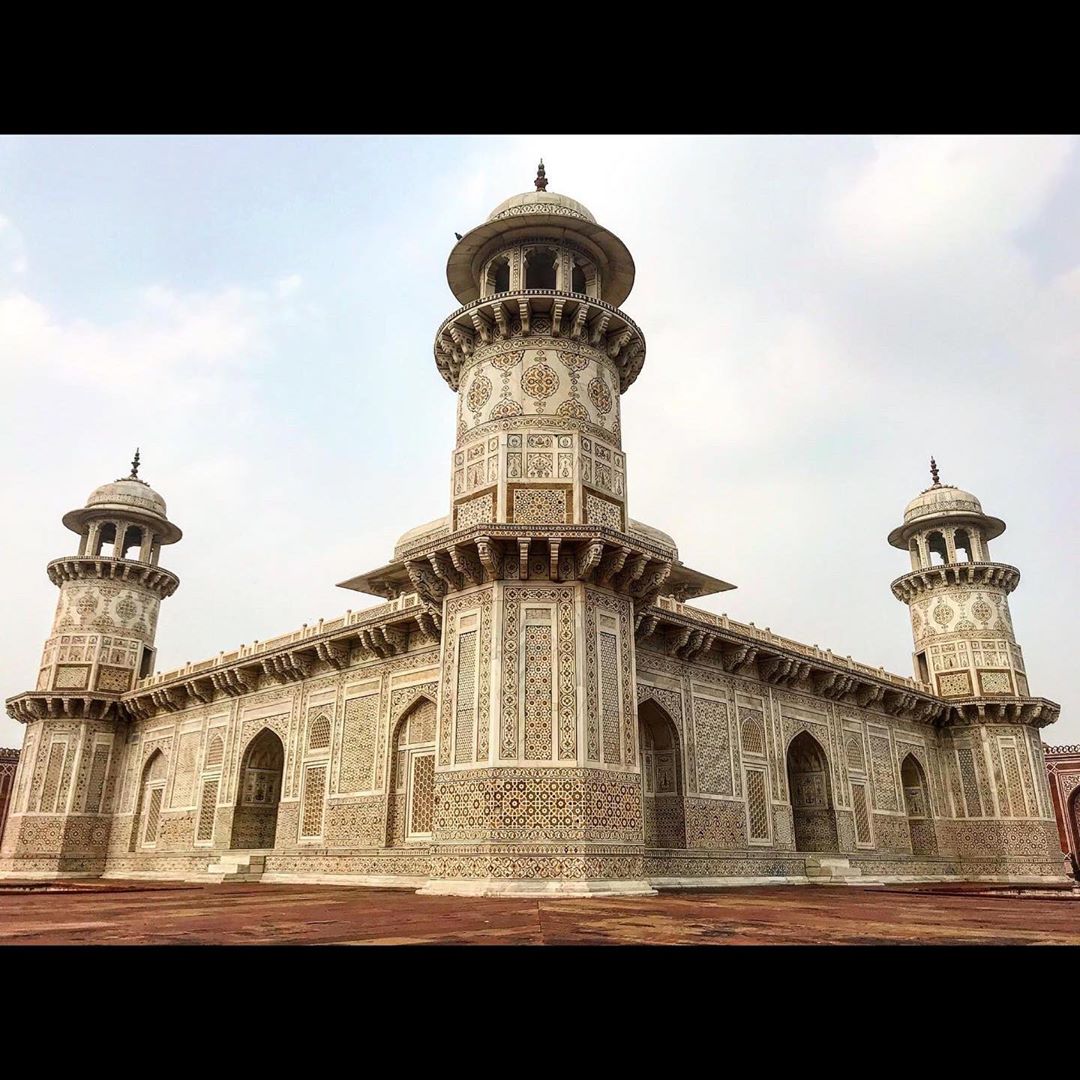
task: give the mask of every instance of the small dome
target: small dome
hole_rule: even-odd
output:
[[[430,536],[434,538],[437,533],[450,531],[450,516],[446,515],[410,529],[399,537],[395,546],[395,553],[406,547],[410,544],[422,538]]]
[[[973,494],[951,485],[936,484],[921,493],[908,504],[904,511],[903,520],[905,525],[917,519],[945,514],[983,514],[980,502]]]
[[[557,193],[545,191],[532,191],[515,195],[499,204],[488,216],[487,221],[495,221],[513,217],[536,215],[550,215],[570,217],[596,224],[596,219],[584,205],[573,199]]]
[[[661,545],[670,547],[677,551],[677,546],[673,537],[659,529],[634,519],[629,519],[629,531]]]
[[[102,485],[93,491],[87,500],[86,508],[114,507],[131,508],[154,514],[166,518],[166,504],[164,499],[145,482],[132,478],[126,478]]]

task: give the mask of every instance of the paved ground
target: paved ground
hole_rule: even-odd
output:
[[[922,892],[904,888],[786,886],[667,892],[650,898],[536,900],[423,897],[405,891],[329,886],[111,882],[83,885],[53,885],[65,891],[20,891],[9,882],[0,886],[0,944],[174,944],[315,943],[674,944],[789,943],[1080,944],[1080,897],[987,895],[971,886],[950,886],[948,891]]]

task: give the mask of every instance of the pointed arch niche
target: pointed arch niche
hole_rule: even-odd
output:
[[[402,715],[395,728],[391,744],[390,786],[388,798],[386,843],[388,847],[403,846],[409,842],[430,841],[433,827],[436,704],[429,698],[423,695]]]
[[[787,750],[786,763],[797,851],[838,853],[838,838],[827,756],[820,743],[806,731],[802,731],[791,740]]]
[[[678,730],[670,715],[653,699],[647,697],[640,705],[638,711],[642,769],[642,801],[644,825],[645,847],[686,848],[685,805],[685,787]]]
[[[244,850],[274,848],[284,761],[284,747],[278,735],[269,728],[263,728],[249,743],[242,759],[232,829],[230,848]]]

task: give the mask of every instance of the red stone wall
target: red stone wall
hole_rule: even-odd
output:
[[[2,838],[11,802],[13,798],[15,777],[19,760],[20,750],[0,748],[0,838]]]
[[[1049,785],[1062,851],[1073,856],[1074,873],[1080,857],[1080,745],[1044,747]]]

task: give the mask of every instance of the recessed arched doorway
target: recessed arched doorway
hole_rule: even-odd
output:
[[[393,735],[387,815],[387,846],[401,846],[407,842],[430,841],[433,829],[436,704],[427,698],[420,698],[400,719]]]
[[[230,848],[245,850],[274,848],[284,761],[284,748],[279,735],[265,727],[249,744],[244,754],[239,777],[237,800],[234,813]]]
[[[793,815],[796,850],[802,852],[839,852],[837,830],[826,754],[819,742],[804,730],[794,737],[789,744],[786,757],[787,774]]]
[[[642,799],[645,845],[649,847],[686,848],[684,781],[677,727],[669,715],[653,699],[646,699],[639,707],[639,737],[642,767]]]
[[[1080,865],[1080,786],[1073,793],[1069,801],[1069,820],[1067,824],[1072,826],[1067,830],[1070,834],[1071,863],[1075,875]]]
[[[916,855],[932,855],[937,853],[936,836],[930,807],[929,790],[924,770],[914,755],[909,753],[904,759],[901,766],[901,776],[910,834],[912,853]]]

